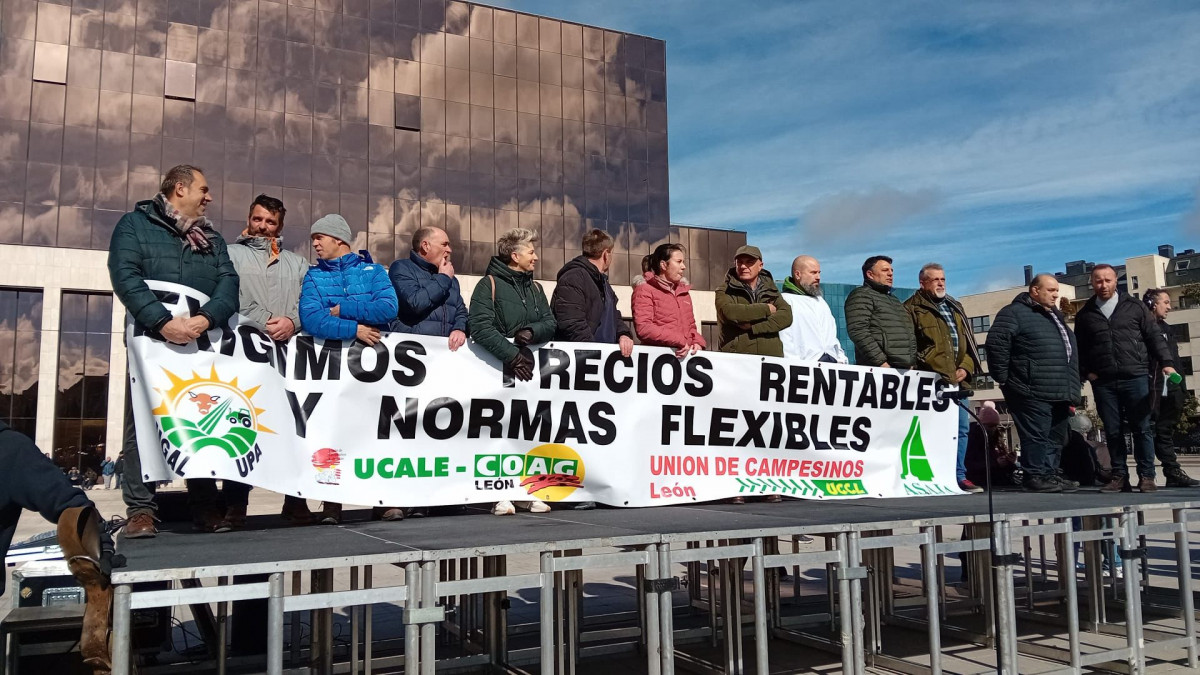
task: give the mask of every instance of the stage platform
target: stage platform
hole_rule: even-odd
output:
[[[838,654],[844,673],[863,673],[870,667],[913,673],[963,672],[944,664],[942,639],[992,649],[998,672],[1085,672],[1093,667],[1143,673],[1148,659],[1175,658],[1197,668],[1192,530],[1200,519],[1200,489],[1162,489],[1155,493],[1102,494],[1087,487],[1074,494],[1035,494],[997,490],[989,520],[987,496],[702,504],[638,509],[559,510],[495,517],[485,507],[437,509],[431,517],[373,523],[369,509],[347,509],[341,526],[290,527],[276,516],[251,516],[246,530],[218,535],[191,533],[189,523],[168,524],[155,540],[118,540],[129,565],[114,572],[114,673],[132,672],[128,627],[135,608],[215,605],[222,619],[231,601],[265,599],[266,655],[227,659],[224,621],[208,660],[196,665],[199,673],[224,665],[261,672],[400,672],[431,675],[436,671],[578,673],[581,662],[624,654],[651,675],[688,671],[768,674],[771,660],[794,644]],[[583,572],[627,569],[638,601],[623,623],[591,613],[583,594]],[[403,639],[372,640],[372,607],[398,606],[403,612]],[[825,569],[824,593],[787,595],[781,572]],[[509,626],[509,598],[517,595],[538,610],[530,626]],[[332,612],[344,608],[351,621],[347,645],[335,646]],[[896,573],[895,552],[916,553],[919,582]],[[946,583],[948,556],[960,556],[963,574],[958,583]],[[1182,624],[1176,633],[1151,621],[1164,612]],[[134,590],[133,583],[172,581],[171,590]],[[1124,581],[1101,572],[1107,558],[1124,569]],[[1083,638],[1092,634],[1120,642],[1098,647]],[[1075,572],[1076,549],[1082,550],[1085,571]],[[815,536],[820,543],[800,548],[803,535]],[[285,640],[285,617],[291,617],[291,640]],[[899,643],[884,634],[911,632]]]

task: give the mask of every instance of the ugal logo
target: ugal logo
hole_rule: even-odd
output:
[[[155,389],[162,397],[152,412],[160,429],[163,455],[169,466],[179,475],[184,475],[184,467],[192,456],[202,452],[220,451],[236,461],[239,474],[244,477],[252,471],[261,457],[261,450],[256,442],[260,433],[275,433],[261,423],[261,416],[267,411],[254,405],[253,397],[260,390],[258,386],[243,390],[235,377],[228,382],[221,380],[214,365],[206,378],[193,371],[190,378],[184,379],[163,368],[170,383],[169,387]]]

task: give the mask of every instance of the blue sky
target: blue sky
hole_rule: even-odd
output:
[[[672,220],[679,223],[746,230],[779,277],[799,252],[819,257],[827,281],[857,281],[864,257],[881,252],[896,258],[898,285],[914,285],[918,267],[931,259],[945,264],[951,293],[963,294],[1021,284],[1023,264],[1052,273],[1074,258],[1114,262],[1153,251],[1160,242],[1200,249],[1200,2],[730,2],[726,0],[605,0],[601,1],[509,0],[494,5],[666,39]]]

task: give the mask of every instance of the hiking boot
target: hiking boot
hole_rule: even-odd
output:
[[[337,525],[341,523],[342,517],[342,503],[323,502],[320,517],[320,523],[328,525]]]
[[[124,527],[126,539],[154,538],[157,533],[154,516],[149,513],[139,513],[130,517],[126,522]]]
[[[1114,475],[1109,482],[1100,488],[1100,493],[1114,493],[1131,492],[1132,490],[1127,476],[1123,475]]]
[[[1155,479],[1151,477],[1140,477],[1138,484],[1138,491],[1144,493],[1153,493],[1157,491],[1157,487],[1155,483]]]
[[[383,521],[399,521],[404,519],[405,515],[404,508],[373,507],[372,512],[372,520]]]
[[[1060,483],[1052,477],[1033,476],[1025,476],[1022,486],[1025,492],[1038,493],[1058,493],[1062,492],[1062,487]]]
[[[229,525],[231,529],[239,530],[245,528],[247,517],[247,508],[244,504],[239,506],[227,506],[223,521]]]
[[[1077,492],[1080,486],[1079,482],[1068,479],[1062,476],[1055,476],[1054,480],[1059,483],[1062,489],[1061,491],[1065,493],[1070,493]]]
[[[975,494],[984,492],[984,489],[975,484],[971,481],[967,479],[958,481],[958,488],[964,492]]]
[[[1200,487],[1200,480],[1193,479],[1181,468],[1176,469],[1164,470],[1166,480],[1165,487],[1180,487],[1185,488]]]
[[[281,516],[285,521],[295,525],[310,525],[316,522],[316,516],[309,510],[305,500],[289,496],[285,496],[284,503],[281,512]]]

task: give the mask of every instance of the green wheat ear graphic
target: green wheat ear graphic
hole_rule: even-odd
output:
[[[933,481],[933,473],[927,457],[921,433],[919,417],[914,416],[910,428],[902,445],[901,451],[902,479],[912,476],[920,481]]]

